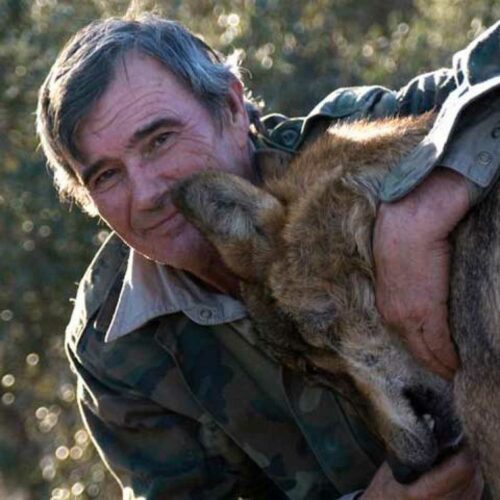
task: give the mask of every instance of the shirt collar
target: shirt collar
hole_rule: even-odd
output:
[[[123,283],[115,310],[105,336],[105,341],[109,342],[132,332],[144,325],[149,321],[163,315],[182,312],[193,321],[202,325],[212,325],[236,321],[246,316],[246,309],[241,302],[227,295],[205,289],[189,274],[147,259],[132,249],[129,255]]]

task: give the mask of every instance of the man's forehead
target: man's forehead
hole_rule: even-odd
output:
[[[93,115],[93,122],[102,115],[107,114],[113,109],[127,104],[126,100],[133,100],[139,98],[161,98],[166,93],[171,92],[175,95],[183,89],[170,72],[156,60],[148,56],[131,53],[126,55],[117,63],[110,81],[103,93],[90,109],[88,115]]]
[[[125,62],[117,67],[114,76],[104,93],[89,110],[78,126],[76,138],[79,143],[84,142],[91,136],[98,136],[111,127],[115,127],[117,132],[130,124],[129,133],[133,133],[137,127],[141,127],[141,122],[148,121],[154,115],[176,118],[184,108],[184,102],[194,99],[159,62],[148,56],[138,56],[131,54]]]
[[[115,63],[112,82],[123,82],[131,86],[141,83],[149,82],[151,84],[160,84],[166,79],[175,79],[168,67],[156,58],[135,50],[131,50],[120,56],[121,57]]]

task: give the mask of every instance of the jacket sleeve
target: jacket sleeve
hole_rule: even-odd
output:
[[[390,172],[384,181],[380,193],[381,200],[388,202],[395,201],[402,197],[424,180],[435,167],[441,166],[453,169],[467,178],[472,204],[481,199],[497,179],[500,163],[500,22],[498,22],[453,57],[453,69],[419,76],[397,93],[400,114],[413,114],[432,109],[440,109],[433,127],[429,134],[405,160]]]
[[[416,115],[433,110],[440,109],[450,93],[456,89],[459,81],[460,77],[454,69],[448,68],[442,68],[438,70],[420,75],[411,80],[408,84],[395,93],[395,98],[397,102],[397,114],[401,116]]]
[[[132,368],[127,361],[129,354],[104,352],[100,360],[92,357],[85,343],[93,343],[85,338],[80,342],[86,350],[85,356],[69,351],[72,366],[77,375],[77,396],[79,408],[86,427],[102,459],[120,484],[124,500],[143,499],[152,500],[167,499],[187,499],[206,500],[244,498],[283,498],[274,485],[216,424],[212,419],[201,411],[187,395],[178,393],[178,388],[170,373],[169,360],[142,359],[149,354],[148,349],[135,349],[136,356],[144,362],[144,369],[136,362]],[[158,390],[172,392],[172,407],[162,404],[155,395]],[[162,389],[151,389],[159,383]],[[140,342],[148,342],[144,336]],[[123,379],[117,377],[121,372]]]
[[[380,189],[380,199],[387,202],[395,201],[405,195],[423,181],[435,167],[442,166],[453,169],[467,178],[472,203],[476,202],[483,197],[499,175],[500,157],[500,50],[500,22],[498,22],[462,50],[453,56],[453,66],[417,76],[397,92],[380,86],[339,88],[327,96],[302,120],[286,121],[271,130],[271,138],[278,144],[285,143],[289,149],[296,150],[309,140],[323,133],[329,125],[336,122],[413,115],[434,111],[438,113],[434,126],[428,135],[415,150],[388,174]]]
[[[305,118],[292,120],[283,120],[271,129],[269,136],[273,143],[279,147],[284,144],[289,150],[294,151],[300,149],[303,145],[321,135],[331,125],[340,121],[345,122],[365,119],[372,120],[398,116],[417,115],[433,110],[439,110],[450,95],[456,89],[461,78],[461,71],[443,68],[436,71],[420,75],[412,80],[397,92],[382,86],[368,86],[340,88],[332,92],[319,102]]]

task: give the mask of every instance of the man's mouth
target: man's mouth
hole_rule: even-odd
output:
[[[178,211],[174,211],[166,216],[162,217],[158,220],[151,224],[145,227],[142,231],[145,233],[157,232],[162,230],[165,226],[169,226],[173,219],[178,215],[180,215]]]

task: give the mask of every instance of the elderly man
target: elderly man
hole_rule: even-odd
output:
[[[41,89],[38,110],[38,132],[60,193],[104,220],[114,232],[96,256],[82,280],[67,335],[67,351],[78,381],[78,398],[83,419],[102,456],[121,484],[126,498],[427,498],[479,498],[482,488],[481,478],[466,451],[461,451],[407,487],[396,483],[384,461],[384,452],[356,416],[348,401],[324,388],[307,386],[301,378],[277,365],[255,346],[252,329],[238,296],[238,283],[206,240],[174,209],[168,190],[177,179],[202,168],[222,169],[254,181],[263,163],[287,159],[337,120],[413,114],[444,106],[435,129],[413,155],[387,178],[380,196],[389,203],[381,205],[375,232],[378,307],[389,322],[399,327],[417,358],[445,377],[451,378],[458,362],[446,327],[448,233],[495,178],[498,161],[490,135],[495,117],[490,91],[498,86],[499,26],[495,26],[455,58],[455,68],[421,76],[397,93],[379,87],[340,89],[328,96],[305,118],[291,120],[279,114],[260,119],[246,99],[237,71],[182,26],[152,15],[135,20],[111,19],[95,22],[78,32],[61,53]]]

